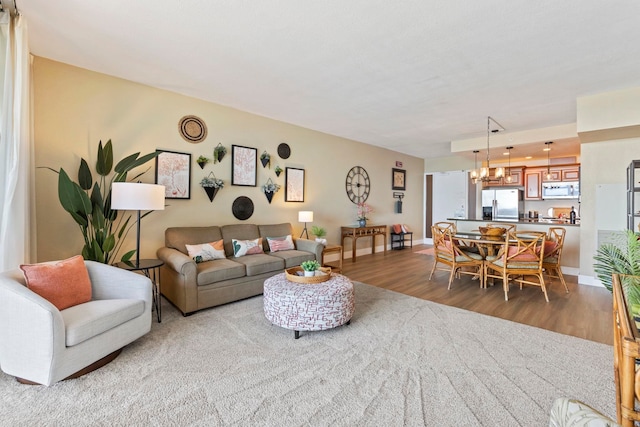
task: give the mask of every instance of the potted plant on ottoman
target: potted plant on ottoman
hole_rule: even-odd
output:
[[[304,276],[307,277],[315,276],[315,272],[320,268],[320,265],[318,261],[314,260],[310,260],[306,261],[302,261],[301,266],[304,271]]]

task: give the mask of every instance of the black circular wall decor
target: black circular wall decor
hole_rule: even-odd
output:
[[[201,142],[206,138],[207,134],[207,129],[206,125],[203,120],[196,116],[189,115],[181,118],[179,122],[179,131],[181,136],[188,142],[193,143],[197,143]]]
[[[254,211],[254,205],[251,199],[245,196],[240,196],[233,201],[232,208],[232,212],[235,217],[240,220],[246,220],[251,217]]]
[[[277,151],[278,155],[283,159],[287,159],[290,157],[291,151],[289,145],[285,143],[280,143],[277,149]]]

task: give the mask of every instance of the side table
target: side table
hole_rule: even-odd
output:
[[[331,267],[334,272],[342,273],[343,256],[343,247],[339,245],[329,245],[324,247],[322,254],[322,261],[321,263],[323,267]],[[336,266],[329,264],[325,263],[325,256],[336,252],[339,256],[338,265]]]
[[[140,259],[138,262],[134,261],[129,261],[119,262],[114,264],[116,267],[135,272],[140,271],[152,281],[153,308],[156,310],[158,324],[161,320],[160,281],[160,267],[164,265],[163,261],[156,259]]]

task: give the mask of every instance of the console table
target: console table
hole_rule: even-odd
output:
[[[356,263],[356,243],[359,238],[366,237],[370,237],[372,244],[372,253],[375,253],[375,237],[379,235],[383,237],[384,241],[384,252],[386,255],[387,245],[387,225],[376,225],[372,226],[366,226],[362,227],[358,226],[341,226],[341,243],[344,248],[345,246],[345,239],[350,238],[352,239],[351,243],[352,253],[352,261]]]

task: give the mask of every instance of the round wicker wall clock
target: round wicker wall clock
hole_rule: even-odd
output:
[[[203,120],[196,116],[190,115],[181,118],[179,122],[179,131],[181,136],[188,142],[193,143],[197,143],[201,142],[206,138],[207,134],[207,129],[206,125]]]

